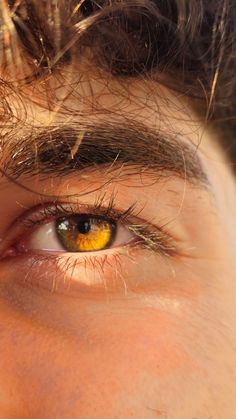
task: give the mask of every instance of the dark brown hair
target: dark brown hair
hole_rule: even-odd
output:
[[[118,78],[139,77],[148,77],[163,83],[176,90],[182,92],[193,99],[193,103],[202,115],[221,132],[220,136],[234,164],[236,163],[236,49],[236,0],[75,0],[4,0],[1,7],[1,50],[2,85],[14,85],[17,78],[18,86],[54,72],[58,72],[69,63],[77,60],[89,50],[89,56],[92,63],[106,72],[111,73]]]

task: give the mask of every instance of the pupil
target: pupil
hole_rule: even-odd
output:
[[[77,223],[77,229],[79,233],[84,234],[88,234],[91,229],[90,221],[86,220],[83,220]]]

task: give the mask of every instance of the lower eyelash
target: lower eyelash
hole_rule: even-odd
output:
[[[105,293],[118,288],[123,294],[127,293],[128,288],[123,270],[123,266],[124,258],[128,258],[134,262],[131,255],[114,253],[115,254],[92,257],[90,256],[85,256],[79,260],[74,260],[74,258],[70,256],[69,257],[52,255],[37,255],[32,258],[30,267],[28,267],[27,273],[21,281],[25,285],[48,289],[50,292],[64,294],[69,293],[72,297],[74,293],[78,297],[78,293],[82,295],[89,290],[89,293]],[[73,277],[75,269],[81,265],[86,275],[91,278],[85,282],[81,281],[76,281]],[[106,281],[106,273],[107,267],[113,271],[112,280],[110,284]],[[99,277],[99,281],[94,284],[91,277],[94,274]],[[48,266],[42,270],[41,264],[48,264]]]

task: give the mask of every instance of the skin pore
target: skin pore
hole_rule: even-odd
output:
[[[107,123],[116,126],[142,124],[160,134],[176,136],[177,141],[192,147],[199,159],[207,180],[201,183],[180,175],[164,171],[158,172],[115,161],[111,164],[85,168],[81,173],[70,173],[65,176],[22,176],[17,179],[24,188],[2,176],[0,190],[0,253],[0,311],[1,315],[0,338],[1,353],[0,364],[0,419],[148,418],[195,419],[236,419],[236,327],[235,238],[234,231],[236,207],[235,182],[230,167],[216,141],[216,133],[210,131],[198,120],[186,98],[148,80],[118,81],[109,76],[85,72],[79,84],[73,83],[73,74],[67,69],[70,79],[62,88],[57,88],[57,78],[51,78],[50,83],[55,92],[53,110],[49,112],[46,81],[42,81],[40,90],[30,86],[24,93],[24,105],[27,110],[27,121],[18,131],[18,136],[10,136],[17,150],[17,138],[22,138],[30,125],[46,129],[58,124],[71,125],[89,120],[90,126]],[[53,222],[52,210],[48,211],[48,219],[35,226],[26,222],[40,209],[56,203],[67,205],[67,216],[70,211],[88,213],[100,202],[103,208],[113,203],[113,212],[124,212],[135,205],[133,213],[123,221],[119,242],[115,247],[86,255],[75,253],[69,255],[60,251],[60,259],[47,258],[45,248],[58,249],[57,240],[51,235],[45,236],[45,224]],[[161,235],[156,247],[142,245],[126,245],[136,232],[125,227],[143,224],[156,240]],[[19,113],[21,105],[14,102],[15,112]]]

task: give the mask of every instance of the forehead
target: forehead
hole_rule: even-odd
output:
[[[164,84],[149,78],[128,78],[122,79],[96,69],[94,65],[86,61],[78,66],[67,66],[62,71],[24,86],[20,91],[11,91],[9,95],[12,114],[20,114],[20,118],[33,126],[42,125],[46,126],[62,120],[68,123],[72,120],[81,119],[90,119],[101,122],[111,118],[115,122],[119,123],[128,119],[133,119],[146,124],[154,129],[167,131],[171,134],[182,134],[183,138],[187,134],[195,144],[199,144],[199,136],[203,125],[202,120],[194,111],[192,102],[186,97],[167,88]]]

